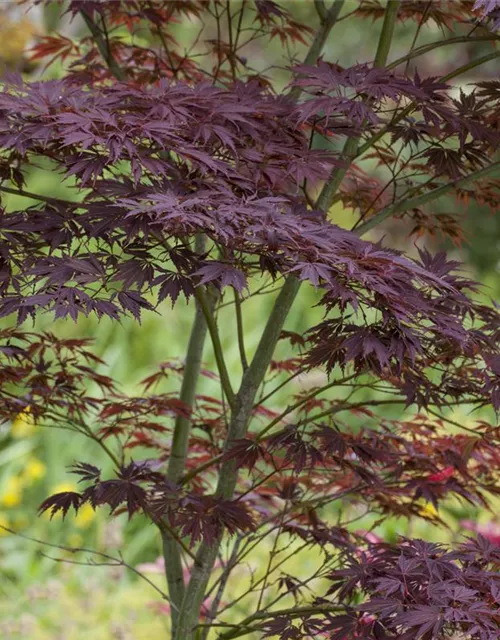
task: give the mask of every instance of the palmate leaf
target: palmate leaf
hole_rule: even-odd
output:
[[[258,442],[248,439],[241,439],[241,440],[234,442],[229,450],[224,454],[223,459],[226,460],[234,460],[237,465],[242,468],[253,469],[257,463],[259,459],[263,458],[265,450]]]
[[[47,511],[50,512],[50,518],[52,519],[57,513],[61,512],[64,519],[70,508],[74,509],[75,513],[77,513],[82,503],[82,497],[79,493],[67,491],[68,492],[60,492],[49,497],[44,500],[39,507],[38,511],[41,514]]]
[[[180,505],[180,510],[175,516],[175,521],[180,528],[183,535],[189,536],[192,542],[202,540],[212,545],[225,530],[230,534],[250,529],[254,526],[254,521],[247,508],[242,502],[221,499],[210,496],[198,496],[193,494],[185,498]]]
[[[499,0],[475,0],[474,9],[481,12],[484,17],[489,17],[493,19],[493,26],[492,24],[494,30],[498,28],[500,21],[499,13],[500,9],[500,4]]]
[[[70,472],[80,476],[79,482],[99,482],[101,470],[97,467],[89,463],[82,462],[78,462],[70,467]]]

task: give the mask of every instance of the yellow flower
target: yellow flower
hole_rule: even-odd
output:
[[[86,503],[79,509],[78,513],[75,518],[75,524],[78,528],[83,529],[88,527],[91,523],[95,516],[95,512],[90,504]],[[77,544],[73,546],[78,546]]]
[[[27,407],[24,411],[18,414],[14,419],[11,426],[11,433],[14,438],[20,438],[27,437],[31,436],[34,432],[36,428],[34,417],[31,413],[30,407]]]
[[[432,503],[428,502],[420,508],[420,515],[427,517],[432,519],[437,517],[438,516],[438,512],[434,505]]]
[[[56,493],[71,492],[76,492],[77,488],[74,484],[70,483],[60,483],[56,485],[55,485],[51,491],[51,495],[58,494]]]
[[[0,536],[3,536],[8,535],[8,532],[1,528],[2,527],[9,527],[9,521],[8,517],[1,514],[0,513]]]
[[[32,21],[27,18],[23,18],[17,21],[11,20],[6,16],[2,14],[0,22],[0,57],[4,63],[11,64],[18,62],[23,57],[23,53],[37,32],[38,31]]]
[[[0,502],[4,507],[11,508],[18,506],[21,502],[22,496],[22,483],[20,477],[12,476],[8,478],[0,499]]]
[[[24,469],[21,477],[24,483],[28,486],[40,479],[45,475],[46,471],[46,466],[38,459],[32,456],[28,461]]]

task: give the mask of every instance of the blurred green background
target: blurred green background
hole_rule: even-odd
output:
[[[121,567],[92,567],[54,561],[68,554],[0,531],[0,637],[27,640],[76,640],[90,637],[94,640],[164,638],[167,618],[163,605],[154,590]],[[125,515],[109,520],[104,513],[85,508],[76,516],[69,515],[65,523],[36,515],[37,506],[48,494],[76,486],[64,468],[76,459],[93,461],[111,472],[108,462],[94,445],[71,433],[42,430],[21,415],[10,424],[0,425],[0,524],[29,536],[57,544],[95,549],[115,555],[120,547],[128,564],[135,566],[146,564],[149,578],[162,582],[161,570],[158,566],[159,546],[156,530],[139,517],[127,524]],[[50,330],[61,336],[85,336],[95,339],[95,352],[108,363],[104,371],[120,382],[125,392],[138,392],[138,383],[167,359],[183,357],[193,309],[180,301],[174,310],[166,303],[155,313],[144,314],[142,325],[126,319],[119,323],[108,320],[82,319],[76,324],[39,317],[35,327]],[[55,29],[73,37],[83,30],[83,25],[62,18],[56,5],[45,11],[33,5],[27,16],[10,2],[0,10],[0,61],[3,72],[19,69],[29,78],[56,77],[63,72],[57,63],[46,70],[28,61],[27,50],[38,37]],[[459,257],[494,298],[500,291],[499,273],[500,217],[485,207],[470,205],[464,212],[467,241],[461,248],[446,247]],[[335,33],[325,51],[325,58],[347,64],[372,59],[380,23],[347,20]],[[464,518],[487,522],[492,516],[452,503],[441,514],[451,526],[448,531],[439,530],[428,522],[406,523],[390,518],[377,528],[378,535],[390,540],[407,533],[436,540],[449,540],[459,534],[459,521]],[[32,168],[26,189],[42,194],[67,198],[78,198],[73,188],[48,167]],[[314,290],[303,288],[285,328],[300,333],[320,318]],[[245,304],[246,339],[250,352],[258,341],[262,319],[272,303],[272,296],[259,296]],[[233,316],[226,310],[221,312],[220,324],[231,375],[240,376],[240,370]],[[419,67],[422,75],[449,71],[449,50],[428,55]],[[265,50],[255,47],[253,65],[263,70],[280,57],[278,41]],[[399,28],[393,56],[405,54],[416,27],[409,21]],[[479,45],[469,50],[464,46],[453,56],[454,66],[484,53]],[[34,204],[23,197],[2,197],[2,203],[9,211]],[[299,19],[315,11],[311,2],[290,2]],[[349,226],[351,214],[338,206],[331,213],[337,224]],[[385,228],[390,241],[405,246],[403,229]],[[437,28],[423,33],[421,42],[437,40],[441,34]],[[251,566],[257,570],[266,550],[262,547],[251,559]],[[195,30],[198,25],[185,23],[179,27],[180,37]],[[215,369],[213,355],[208,347],[205,356],[207,368]],[[454,202],[441,202],[436,206],[442,211],[458,208]],[[213,382],[203,378],[201,392],[213,392]],[[286,73],[278,68],[271,73],[284,85]],[[456,415],[465,425],[473,421],[465,410]],[[495,72],[488,64],[480,70],[484,79]],[[305,48],[298,46],[298,59],[303,57]],[[433,240],[432,249],[439,249],[439,240]],[[293,574],[293,558],[286,567]],[[245,616],[244,607],[234,614]],[[460,79],[465,86],[471,77]],[[85,554],[71,560],[90,558]]]

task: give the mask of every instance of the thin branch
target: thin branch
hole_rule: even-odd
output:
[[[304,369],[300,369],[292,374],[282,382],[275,387],[269,392],[263,396],[258,400],[257,405],[261,405],[263,404],[285,386],[298,377],[304,374],[305,370]]]
[[[237,329],[238,344],[240,355],[240,359],[243,371],[244,373],[248,368],[248,364],[245,347],[244,336],[243,320],[241,306],[241,300],[238,292],[235,288],[234,292],[235,310]]]
[[[220,454],[213,457],[207,461],[184,475],[178,484],[183,485],[187,483],[196,476],[201,473],[205,470],[216,464],[222,460],[225,454]]]
[[[39,426],[46,428],[58,428],[72,431],[89,438],[103,449],[103,450],[113,462],[118,470],[120,466],[120,461],[104,442],[103,437],[97,436],[87,424],[86,424],[80,411],[78,411],[79,421],[68,419],[64,413],[59,413],[53,407],[49,410],[45,411],[43,418],[53,419],[56,423],[56,425],[52,425],[40,423]],[[15,398],[14,395],[4,391],[3,394]],[[67,421],[67,426],[62,426],[60,421]]]
[[[491,53],[471,61],[472,62],[467,63],[443,76],[442,75],[441,82],[446,82],[449,80],[486,63],[500,57],[500,51],[496,51]]]
[[[219,636],[219,640],[232,640],[247,634],[260,627],[248,628],[253,622],[261,621],[283,616],[293,619],[321,613],[328,613],[344,611],[345,607],[340,604],[318,604],[300,607],[296,607],[269,612],[258,612],[244,619],[238,626],[236,630],[225,632]]]
[[[120,467],[120,462],[116,456],[109,448],[104,442],[102,436],[101,438],[94,434],[90,428],[86,425],[82,423],[82,427],[83,427],[88,437],[97,443],[114,463],[117,469],[121,468]]]
[[[423,27],[429,15],[429,13],[433,3],[433,0],[428,0],[424,10],[421,15],[410,47],[408,61],[407,59],[404,72],[404,76],[407,76],[411,59],[411,55],[415,50],[417,42]]]
[[[301,398],[295,403],[287,408],[279,415],[275,418],[263,429],[258,434],[256,440],[260,441],[268,431],[278,424],[288,415],[305,404],[306,404],[312,399],[323,392],[336,386],[340,383],[344,383],[358,376],[354,374],[346,378],[343,378],[339,380],[335,380],[323,386],[316,389],[305,397]]]
[[[82,9],[80,12],[89,30],[94,38],[100,53],[107,65],[110,71],[117,80],[122,81],[126,81],[126,74],[117,62],[113,55],[107,39],[87,11]]]
[[[482,434],[476,430],[465,426],[458,422],[442,415],[439,413],[427,407],[427,412],[436,417],[440,420],[446,422],[451,425],[461,429],[476,436],[481,436]]]
[[[87,553],[97,556],[109,561],[108,565],[115,566],[122,566],[128,569],[145,581],[156,591],[160,594],[162,598],[170,603],[172,607],[174,606],[165,592],[164,592],[148,578],[134,567],[124,561],[121,555],[117,558],[108,554],[84,547],[70,547],[53,543],[32,537],[17,531],[13,530],[6,526],[0,525],[0,529],[13,535],[17,536],[34,543],[68,552],[73,554],[78,552]],[[64,559],[56,559],[54,560],[64,561]]]
[[[333,203],[334,198],[353,160],[358,154],[358,148],[360,135],[357,135],[348,137],[344,145],[341,156],[342,160],[342,165],[334,168],[328,180],[323,187],[316,204],[317,207],[325,212],[329,210]],[[389,0],[387,4],[385,14],[374,63],[374,68],[380,68],[385,66],[392,41],[398,10],[400,6],[400,0]]]
[[[204,315],[205,319],[211,339],[217,364],[222,385],[230,407],[234,409],[235,399],[235,394],[232,388],[229,375],[225,361],[224,354],[217,326],[214,315],[207,297],[204,291],[201,287],[197,287],[194,294]]]
[[[236,50],[233,41],[233,35],[232,20],[230,0],[226,0],[227,27],[229,42],[228,54],[227,55],[231,70],[232,77],[234,83],[236,80],[236,73],[237,73],[235,61]]]
[[[302,579],[297,579],[297,585],[301,588],[306,587],[323,574],[323,576],[329,573],[329,565],[338,564],[338,558],[331,557],[327,560],[325,560],[325,564],[319,567],[306,577]],[[275,597],[262,608],[261,612],[268,611],[281,600],[289,596],[288,591],[279,590],[279,593],[275,595]],[[273,569],[273,574],[291,558],[310,545],[306,542],[298,549],[284,556],[276,565]],[[273,581],[269,586],[275,586],[280,583],[280,577],[275,577]],[[284,552],[283,547],[279,552]]]
[[[344,411],[348,411],[363,407],[372,406],[397,405],[405,405],[407,401],[401,398],[402,399],[388,399],[374,400],[372,401],[366,400],[354,403],[340,403],[337,405],[328,409],[301,420],[299,424],[303,425],[314,422],[322,418],[337,414]],[[280,432],[272,435],[279,435]]]
[[[404,211],[410,210],[433,201],[440,197],[449,193],[457,187],[463,186],[473,181],[487,176],[500,169],[500,162],[496,162],[490,165],[458,179],[447,183],[431,191],[409,199],[404,199],[379,211],[378,213],[362,224],[353,231],[359,236],[363,235],[380,224],[386,219]]]
[[[414,110],[417,104],[413,101],[404,108],[398,115],[393,117],[388,125],[372,136],[372,137],[359,147],[355,159],[360,156],[377,143],[389,130],[393,126],[402,120]],[[439,82],[446,82],[470,70],[499,57],[500,57],[500,52],[495,51],[459,67],[453,71],[439,78]]]
[[[280,519],[277,531],[275,535],[272,548],[269,554],[267,567],[264,573],[258,601],[256,607],[257,611],[263,611],[262,604],[265,592],[268,586],[268,581],[273,571],[274,559],[279,555],[278,543],[283,529],[284,513]],[[274,567],[275,571],[277,567]],[[294,554],[295,556],[295,549]]]
[[[195,554],[191,550],[182,540],[176,533],[169,525],[164,519],[160,524],[159,527],[163,534],[169,534],[169,537],[172,537],[182,550],[193,560],[195,559]]]
[[[225,605],[221,611],[220,614],[233,608],[237,604],[249,596],[249,595],[257,590],[258,586],[262,584],[267,578],[267,574],[266,574],[255,581],[252,581],[247,590]],[[308,547],[310,543],[306,541],[299,548],[294,548],[277,562],[273,570],[274,573],[289,560]],[[252,545],[251,549],[243,555],[248,555],[261,543],[259,539],[256,544]],[[279,529],[279,525],[265,532],[262,537],[268,537],[272,532],[274,528]],[[270,608],[273,603],[268,603],[263,609],[259,609],[260,612]],[[286,514],[286,510],[282,514],[282,520]],[[284,592],[283,596],[288,595]],[[238,561],[239,565],[242,561]]]
[[[38,194],[20,189],[15,189],[1,185],[0,187],[0,191],[18,196],[36,200],[50,204],[56,203],[61,205],[77,207],[82,206],[81,202],[75,201],[70,201],[54,197]]]
[[[461,36],[452,38],[445,40],[441,40],[426,44],[416,48],[408,54],[397,59],[385,67],[389,70],[396,68],[400,65],[413,59],[439,48],[455,44],[477,42],[500,41],[500,35],[492,33],[474,37]]]
[[[219,581],[219,586],[210,608],[210,611],[207,617],[207,621],[211,623],[215,620],[227,583],[234,568],[238,563],[237,559],[240,545],[242,540],[242,536],[238,536],[237,540],[236,540],[226,565]],[[209,624],[203,632],[201,640],[207,640],[211,625]]]

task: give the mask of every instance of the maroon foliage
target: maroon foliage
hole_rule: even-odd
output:
[[[299,7],[273,1],[171,0],[69,0],[65,11],[81,18],[91,33],[77,42],[56,34],[40,39],[31,59],[65,64],[64,78],[50,81],[10,77],[0,91],[0,190],[32,198],[34,205],[14,211],[0,204],[0,314],[18,325],[46,310],[61,318],[141,316],[181,297],[197,308],[186,362],[166,362],[144,380],[140,396],[125,395],[111,379],[95,372],[96,359],[85,340],[60,340],[54,334],[11,329],[0,331],[0,417],[7,421],[28,410],[39,424],[69,429],[92,440],[114,464],[109,474],[89,462],[76,461],[69,471],[79,476],[79,491],[50,495],[39,510],[65,517],[85,504],[149,521],[162,536],[175,640],[191,640],[202,613],[225,640],[252,632],[292,639],[313,637],[430,640],[458,634],[474,640],[493,640],[499,633],[499,547],[480,536],[452,548],[405,538],[391,545],[352,527],[363,516],[375,526],[384,518],[424,518],[443,525],[441,509],[451,498],[465,506],[487,508],[498,492],[500,428],[485,418],[466,426],[448,416],[453,406],[500,410],[500,314],[456,261],[425,248],[426,236],[444,235],[458,245],[464,239],[456,206],[437,212],[432,203],[444,194],[498,208],[499,86],[495,79],[457,90],[455,79],[477,63],[466,64],[440,76],[428,74],[420,58],[442,44],[419,45],[420,31],[437,24],[448,46],[499,40],[487,30],[497,22],[497,1],[387,2],[364,0],[345,13],[342,2],[313,2],[314,14],[301,19]],[[322,57],[320,49],[336,21],[351,17],[383,24],[375,59],[345,67]],[[224,618],[223,593],[235,567],[246,566],[246,553],[274,538],[265,577],[252,576],[246,595],[258,609],[240,624],[228,625]],[[311,285],[324,319],[302,334],[282,328],[300,283]],[[248,360],[245,345],[246,299],[280,288],[267,317],[254,355]],[[67,201],[24,191],[32,167],[41,164],[75,185],[74,198]],[[413,255],[360,236],[387,219],[422,240]],[[282,48],[288,81],[284,90],[254,66],[255,46]],[[219,310],[234,305],[235,337],[243,372],[241,380],[228,365],[218,326]],[[304,580],[282,570],[281,556],[291,546],[291,555],[314,548],[322,565]],[[398,21],[416,25],[415,39],[407,55],[387,63],[391,34]],[[210,336],[219,372],[201,368],[205,333]],[[334,223],[336,201],[351,211],[355,222],[349,230]],[[199,375],[217,383],[221,395],[196,392]],[[196,34],[176,34],[186,21],[201,28]],[[180,391],[162,391],[161,383],[182,380]],[[482,14],[484,30],[477,36],[469,23]],[[287,589],[296,606],[277,608]],[[294,47],[303,45],[311,47],[303,64]],[[218,554],[222,572],[209,584]],[[133,35],[142,28],[148,47]]]

